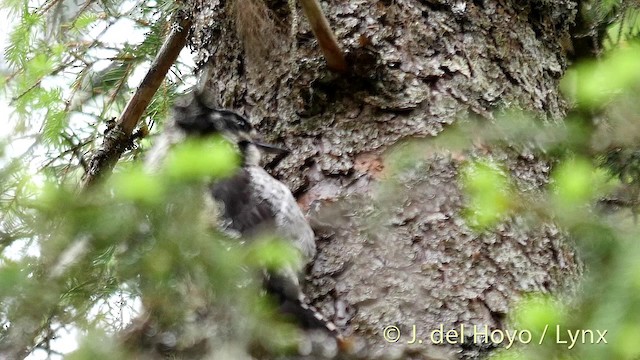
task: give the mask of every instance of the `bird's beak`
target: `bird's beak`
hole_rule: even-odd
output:
[[[279,154],[289,154],[290,150],[273,145],[265,143],[253,141],[254,145],[266,152],[268,153]]]

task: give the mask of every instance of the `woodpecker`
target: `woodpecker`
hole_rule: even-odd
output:
[[[218,109],[206,105],[202,97],[196,94],[187,99],[187,104],[174,105],[172,118],[166,126],[164,135],[158,142],[147,161],[147,167],[157,168],[172,146],[191,137],[204,137],[217,134],[222,136],[237,146],[241,159],[241,165],[231,177],[217,180],[208,185],[207,194],[216,206],[218,219],[212,221],[233,236],[249,240],[264,232],[272,233],[291,243],[302,255],[304,265],[308,265],[313,259],[316,253],[314,232],[306,220],[293,195],[287,186],[270,175],[260,164],[263,152],[274,153],[289,152],[284,149],[260,142],[252,125],[245,117],[233,111]],[[308,299],[301,290],[302,269],[285,268],[275,272],[265,272],[264,280],[265,288],[278,302],[280,311],[297,319],[301,326],[308,329],[324,329],[339,340],[341,338],[336,326],[325,318],[319,311],[310,305]]]

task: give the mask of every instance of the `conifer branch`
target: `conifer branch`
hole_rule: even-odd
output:
[[[82,188],[87,189],[101,179],[109,175],[122,154],[130,143],[132,134],[140,119],[165,77],[168,71],[177,58],[180,52],[186,43],[187,35],[192,23],[191,19],[187,17],[181,20],[176,28],[174,28],[166,39],[137,90],[128,103],[114,126],[105,135],[102,145],[94,154],[90,160],[83,179]]]

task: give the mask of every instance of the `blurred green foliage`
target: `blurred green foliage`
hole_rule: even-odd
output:
[[[581,63],[568,71],[563,80],[562,85],[564,92],[580,106],[587,107],[599,107],[640,81],[640,68],[638,64],[640,57],[640,45],[632,44],[627,47],[616,49],[607,54],[603,61],[593,61]]]
[[[497,164],[480,160],[468,164],[461,172],[465,190],[469,196],[467,222],[473,227],[486,228],[495,226],[497,222],[503,220],[511,206],[510,202],[512,198],[509,180],[505,172],[498,167]]]
[[[424,158],[432,160],[444,151],[461,164],[458,173],[466,200],[466,225],[479,232],[493,232],[501,224],[517,217],[524,220],[529,228],[540,228],[550,221],[558,224],[567,235],[567,240],[577,245],[584,268],[583,279],[565,294],[525,294],[508,319],[506,329],[528,330],[531,334],[531,342],[508,349],[501,349],[490,354],[492,359],[640,359],[640,293],[637,288],[640,277],[640,227],[637,220],[637,211],[640,199],[640,101],[640,46],[628,40],[598,59],[580,63],[570,68],[560,86],[574,106],[564,121],[541,120],[520,110],[504,109],[495,113],[493,121],[461,119],[433,139],[410,141],[391,154],[388,162],[392,173],[413,172]],[[516,170],[501,162],[505,155],[545,160],[549,167],[547,182],[533,189],[515,174]],[[572,347],[570,335],[579,337]],[[598,337],[606,331],[605,343]]]
[[[220,177],[231,175],[235,169],[239,164],[239,158],[231,145],[221,137],[211,139],[207,139],[203,141],[195,140],[182,143],[174,148],[167,161],[167,175],[179,178],[193,178],[197,179],[207,175],[211,176]],[[215,164],[218,166],[212,167],[208,164]]]
[[[287,346],[294,338],[290,328],[280,321],[260,293],[262,268],[267,267],[273,269],[298,262],[297,252],[288,244],[273,238],[258,240],[244,246],[216,231],[210,215],[203,214],[203,194],[208,180],[229,174],[236,168],[237,155],[227,143],[215,138],[184,144],[159,173],[147,174],[137,165],[122,169],[104,184],[84,192],[50,183],[38,187],[33,202],[35,248],[39,249],[39,256],[10,260],[4,252],[0,262],[0,317],[12,325],[0,333],[0,339],[12,340],[19,325],[31,329],[33,338],[49,324],[72,324],[90,333],[100,330],[110,333],[120,330],[127,323],[107,324],[103,320],[107,314],[94,313],[99,304],[114,303],[114,297],[126,293],[132,298],[141,297],[145,310],[160,316],[165,327],[169,329],[200,310],[224,314],[226,330],[216,338],[222,343],[232,340],[243,343],[260,339],[264,346]],[[114,351],[125,353],[114,344],[108,346],[94,341],[92,335],[84,339],[80,350],[71,357],[76,359],[113,358]],[[193,302],[185,305],[185,297]]]
[[[500,169],[500,165],[480,158],[470,160],[462,173],[468,200],[468,217],[470,224],[481,224],[484,232],[497,222],[513,216],[523,216],[543,222],[551,219],[566,229],[579,247],[585,266],[584,278],[577,294],[559,294],[554,297],[544,294],[531,294],[525,297],[510,316],[509,328],[531,330],[533,341],[514,349],[497,351],[491,358],[500,359],[639,359],[640,343],[636,340],[640,332],[640,296],[636,280],[640,277],[640,228],[637,221],[639,167],[635,157],[640,132],[634,124],[640,122],[640,103],[636,100],[640,89],[640,46],[628,44],[607,54],[601,59],[579,64],[571,69],[563,80],[562,89],[577,105],[565,124],[540,123],[526,116],[510,114],[508,124],[499,116],[494,125],[477,127],[461,125],[446,136],[462,138],[470,133],[479,134],[484,147],[507,142],[510,148],[520,151],[527,149],[548,160],[552,166],[550,181],[544,192],[537,194],[534,201],[516,186],[510,186],[510,176]],[[572,347],[571,334],[579,336]],[[605,343],[598,337],[606,331]]]
[[[96,141],[102,134],[108,120],[119,115],[138,83],[141,72],[146,70],[158,51],[171,25],[171,19],[177,10],[177,4],[172,1],[142,1],[135,3],[124,1],[92,1],[83,6],[66,1],[46,1],[12,0],[0,2],[0,10],[11,19],[15,19],[15,25],[10,30],[4,54],[8,68],[3,69],[0,91],[0,95],[9,100],[14,112],[8,115],[15,124],[12,134],[31,140],[39,153],[45,153],[47,161],[42,168],[54,173],[57,180],[77,177],[83,169],[75,164],[85,165],[84,155],[95,149]],[[192,64],[184,64],[182,57],[173,67],[143,115],[141,127],[147,127],[166,118],[171,104],[179,92],[195,81]],[[125,160],[136,158],[140,148],[133,145],[124,155]],[[116,33],[125,33],[141,39],[135,44],[128,36],[113,40]]]

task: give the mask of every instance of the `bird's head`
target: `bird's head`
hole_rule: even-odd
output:
[[[249,121],[243,116],[232,111],[219,109],[207,105],[201,95],[195,95],[186,100],[182,100],[173,107],[173,116],[176,126],[190,136],[204,137],[218,134],[237,146],[242,158],[244,165],[259,165],[262,153],[287,154],[288,150],[261,142],[257,133]]]

